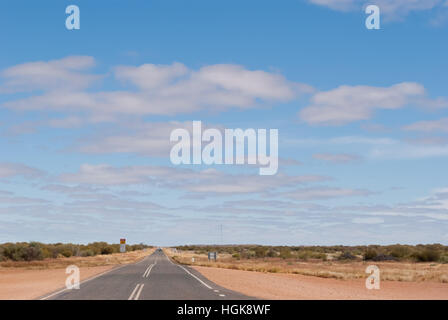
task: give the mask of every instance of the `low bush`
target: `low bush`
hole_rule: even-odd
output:
[[[233,255],[232,253],[232,258],[239,260],[240,260],[241,257],[239,253],[234,253]]]
[[[280,251],[280,252],[279,256],[283,259],[287,259],[292,257],[291,250],[290,250],[287,248],[282,248]]]
[[[439,251],[435,249],[431,248],[427,248],[423,250],[416,252],[412,255],[418,262],[435,262],[439,260],[441,256]]]
[[[37,242],[21,242],[19,243],[8,243],[0,244],[0,261],[27,261],[42,260],[48,258],[68,257],[77,256],[92,256],[100,254],[109,254],[119,252],[119,244],[109,244],[105,242],[96,242],[86,245],[64,244],[60,243],[50,244],[45,244]],[[139,250],[150,247],[143,244],[127,246],[127,251]]]
[[[437,261],[441,262],[446,260],[448,256],[448,247],[440,244],[431,244],[407,245],[393,244],[395,245],[343,246],[339,245],[331,246],[278,246],[256,245],[217,245],[213,246],[195,245],[181,246],[175,247],[179,250],[208,252],[213,251],[232,255],[238,253],[240,259],[261,259],[279,257],[285,259],[297,259],[302,260],[313,259],[317,259],[325,261],[334,259],[347,260],[353,260],[358,256],[362,256],[364,260],[391,261],[414,261],[416,262]]]
[[[344,252],[337,257],[338,260],[355,260],[356,258],[357,257],[351,254],[352,253],[345,251],[347,252]]]
[[[371,250],[370,248],[366,250],[363,256],[364,260],[372,260],[377,257],[378,254],[376,250],[372,249]]]

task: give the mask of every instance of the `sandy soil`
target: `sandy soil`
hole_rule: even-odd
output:
[[[210,280],[226,288],[240,292],[247,295],[265,299],[375,299],[397,299],[401,300],[406,299],[437,299],[448,300],[448,283],[426,282],[413,282],[381,281],[379,290],[369,290],[365,288],[365,279],[337,280],[339,279],[324,278],[294,274],[267,273],[208,267],[194,266],[194,268]]]
[[[30,270],[18,269],[2,269],[0,272],[0,300],[16,300],[34,299],[56,290],[65,287],[65,281],[68,275],[65,273],[65,269]],[[114,267],[112,266],[97,266],[95,267],[80,267],[80,273],[81,281],[111,269]]]

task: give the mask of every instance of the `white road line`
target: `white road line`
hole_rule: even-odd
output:
[[[178,266],[184,270],[186,272],[197,280],[202,284],[209,289],[212,289],[212,287],[211,287],[196,276],[188,271],[187,269],[180,265],[176,265]]]
[[[143,277],[145,277],[147,272],[148,272],[148,271],[150,267],[149,265],[148,268],[147,268],[142,276]]]
[[[220,291],[218,290],[214,290],[214,292],[218,293]]]
[[[177,266],[181,268],[186,272],[197,280],[202,284],[209,289],[214,289],[208,285],[200,279],[191,273],[185,268],[182,266],[171,261],[171,259],[165,254],[166,259],[172,264]]]
[[[171,259],[166,255],[165,256],[166,258],[171,264],[175,265],[177,264],[173,263]]]
[[[127,266],[140,264],[148,259],[149,259],[150,255],[149,255],[145,257],[145,258],[138,262],[129,264],[126,264],[116,268],[113,268],[104,272],[89,278],[79,283],[81,285],[87,282],[95,279],[110,272],[115,271],[116,271]],[[41,298],[38,299],[40,300],[45,300],[50,298],[61,293],[73,289],[69,289],[65,288],[50,294]]]
[[[146,277],[147,274],[152,265],[148,266],[147,268],[142,276],[142,277]]]
[[[151,264],[146,270],[144,274],[143,275],[144,279],[145,277],[148,278],[150,273],[152,269],[155,265],[156,264]]]
[[[129,298],[127,299],[130,300],[138,300],[138,298],[140,295],[142,289],[144,285],[145,284],[137,284],[133,291],[132,292]],[[136,293],[137,291],[137,295]]]
[[[140,285],[141,284],[137,284],[135,288],[132,292],[128,299],[128,300],[132,300],[135,293],[138,289]]]
[[[144,284],[141,284],[140,288],[137,293],[134,300],[138,300],[144,286]]]
[[[117,268],[113,268],[97,275],[89,278],[79,283],[81,285],[87,282],[95,279],[110,272],[115,271],[130,265],[124,265]],[[66,288],[62,289],[49,295],[43,297],[38,300],[45,300],[61,293],[65,291],[71,290],[73,289],[69,289]]]
[[[223,294],[219,294],[220,297],[225,297],[225,295]]]

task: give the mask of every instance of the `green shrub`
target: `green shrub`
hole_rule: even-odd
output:
[[[73,254],[71,250],[66,249],[62,251],[61,250],[60,254],[65,257],[67,257],[67,258],[72,256]]]
[[[277,252],[273,249],[272,248],[268,250],[266,254],[267,257],[277,257]]]
[[[376,250],[372,249],[370,249],[370,248],[366,250],[363,256],[364,260],[372,260],[376,257],[377,257],[378,254]]]
[[[94,256],[95,254],[93,250],[89,249],[85,250],[82,250],[80,253],[81,256],[83,257]]]
[[[337,257],[338,260],[352,260],[356,259],[356,256],[352,255],[350,252],[346,251],[344,252]]]
[[[401,259],[402,259],[410,255],[410,250],[408,247],[404,246],[396,245],[398,246],[393,246],[390,251],[390,255],[396,258]]]
[[[27,261],[40,260],[44,259],[43,258],[43,254],[42,249],[39,243],[35,242],[31,242],[28,247],[24,248],[23,255],[23,259]]]
[[[101,254],[105,255],[110,254],[112,254],[114,252],[114,248],[111,246],[107,246],[105,247],[101,250]]]
[[[257,247],[255,250],[255,256],[258,258],[264,258],[266,256],[268,249],[269,248],[263,247]]]
[[[320,259],[324,261],[328,260],[327,259],[327,254],[323,253],[322,253],[316,252],[318,253],[312,253],[312,254],[311,258],[316,259]]]
[[[426,249],[414,253],[413,256],[418,262],[435,262],[439,260],[441,256],[440,251],[439,251],[436,249],[430,248],[426,248]]]
[[[287,248],[283,248],[280,250],[280,254],[279,256],[283,259],[287,259],[292,257],[291,251]]]
[[[16,261],[27,261],[40,260],[48,258],[56,258],[62,256],[66,257],[77,256],[93,256],[101,253],[106,254],[114,253],[119,251],[119,244],[109,244],[105,242],[98,242],[90,243],[87,245],[77,245],[69,243],[67,244],[58,243],[52,244],[45,244],[37,242],[28,242],[30,243],[21,242],[19,243],[8,243],[0,244],[0,261],[5,261],[9,260]],[[132,250],[129,251],[144,249],[142,248],[150,247],[143,244],[129,246]]]
[[[309,257],[310,259],[310,252],[308,251],[299,251],[299,253],[297,255],[298,258],[302,260],[306,260],[304,261],[308,260]]]

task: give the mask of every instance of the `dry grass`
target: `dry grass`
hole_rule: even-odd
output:
[[[364,278],[368,275],[365,272],[366,266],[374,264],[380,268],[382,280],[413,282],[422,282],[426,281],[431,282],[448,283],[448,264],[432,263],[392,262],[376,262],[354,261],[347,262],[337,261],[324,261],[318,260],[300,261],[293,259],[270,258],[248,259],[243,259],[239,260],[235,259],[229,254],[219,254],[217,262],[209,261],[206,254],[197,254],[192,251],[179,251],[175,252],[170,249],[164,251],[178,262],[183,264],[199,266],[215,267],[240,270],[273,273],[284,273],[297,274],[329,278],[343,279],[343,280]],[[195,263],[191,262],[194,257]]]
[[[76,257],[64,258],[46,259],[38,261],[12,261],[0,262],[0,269],[21,268],[31,270],[56,269],[63,268],[73,264],[79,267],[85,267],[108,266],[126,264],[137,262],[146,256],[152,253],[155,249],[147,249],[145,250],[139,250],[123,253],[118,253],[106,255],[100,255],[88,257]]]

